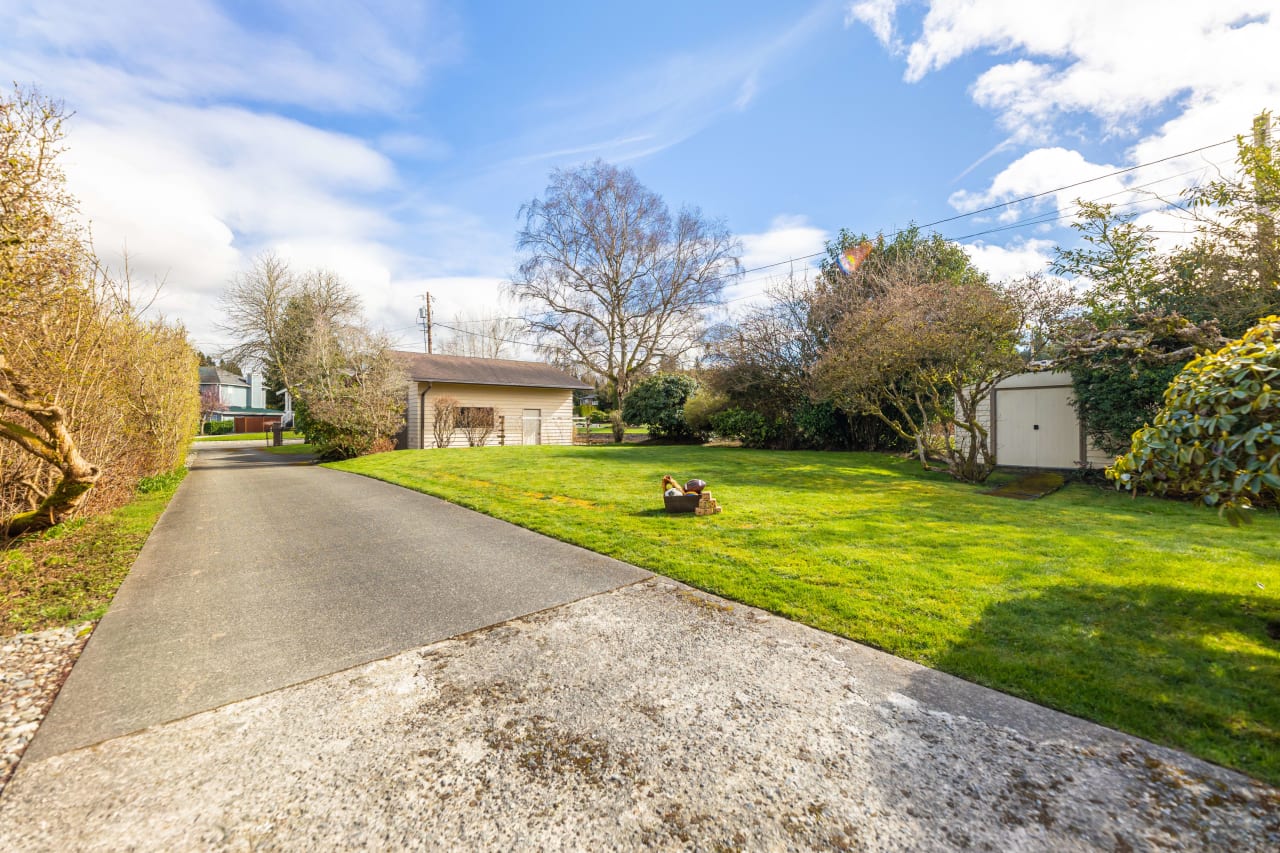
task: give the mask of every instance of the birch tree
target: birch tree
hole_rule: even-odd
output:
[[[623,400],[637,379],[666,359],[677,359],[701,339],[708,310],[719,303],[725,284],[740,272],[741,245],[720,221],[705,218],[697,208],[685,208],[673,216],[660,196],[641,185],[632,172],[598,160],[576,169],[553,171],[545,195],[522,206],[523,227],[518,234],[518,247],[526,254],[512,281],[512,289],[524,309],[528,327],[542,345],[566,353],[577,369],[609,381]]]

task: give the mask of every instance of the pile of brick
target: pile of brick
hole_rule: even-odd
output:
[[[695,514],[699,516],[710,515],[722,512],[722,508],[713,497],[710,492],[704,491],[701,495],[698,505],[695,510]]]

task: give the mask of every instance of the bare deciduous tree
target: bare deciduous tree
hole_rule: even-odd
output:
[[[673,218],[661,197],[642,186],[631,171],[598,161],[577,169],[553,171],[545,195],[521,207],[524,225],[518,236],[518,247],[527,253],[511,286],[526,311],[527,325],[541,343],[568,353],[578,368],[599,376],[614,385],[621,400],[630,389],[633,381],[665,357],[675,358],[689,350],[701,338],[707,309],[718,303],[727,280],[740,271],[741,246],[720,222],[706,219],[697,208],[684,208]]]
[[[457,425],[463,432],[470,447],[483,447],[494,429],[496,425],[494,408],[489,407],[462,407],[457,410]]]
[[[359,299],[338,276],[326,270],[312,270],[300,276],[293,274],[286,262],[275,254],[268,252],[255,257],[249,270],[233,279],[222,298],[225,321],[220,326],[238,342],[223,354],[224,358],[256,365],[264,369],[270,386],[296,391],[295,365],[307,347],[307,337],[317,322],[335,325],[357,321],[360,310]]]
[[[458,405],[456,398],[446,396],[435,399],[433,406],[433,436],[437,449],[449,446],[457,423]]]
[[[480,358],[508,358],[513,356],[526,327],[523,320],[502,313],[500,308],[498,312],[483,312],[475,314],[456,314],[446,335],[435,350],[441,354]]]

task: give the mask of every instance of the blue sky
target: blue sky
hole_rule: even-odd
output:
[[[67,171],[102,256],[117,263],[126,245],[136,278],[165,281],[157,309],[186,323],[196,343],[210,350],[226,340],[216,327],[218,293],[258,251],[274,249],[299,269],[322,264],[340,273],[361,293],[371,318],[413,346],[417,295],[430,288],[442,319],[501,309],[501,281],[514,267],[518,207],[543,191],[548,171],[599,157],[624,164],[673,205],[695,204],[742,236],[749,268],[815,252],[842,227],[871,233],[947,217],[1226,139],[1246,129],[1253,113],[1280,105],[1280,77],[1272,73],[1280,28],[1277,0],[1018,1],[1014,0],[860,0],[787,4],[738,2],[560,3],[276,2],[9,0],[0,11],[0,73],[65,101],[74,112]],[[939,228],[953,238],[1041,213],[1068,213],[1076,196],[1134,203],[1133,187],[1147,183],[1167,197],[1231,161],[1230,145]],[[998,232],[966,241],[976,261],[999,279],[1042,269],[1055,242],[1072,239],[1062,222]],[[773,271],[750,274],[730,291],[739,307],[766,286]],[[1170,233],[1184,227],[1149,204],[1134,205],[1145,222]]]

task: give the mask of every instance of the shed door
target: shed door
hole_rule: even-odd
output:
[[[523,409],[523,444],[530,445],[541,444],[541,409]]]
[[[996,391],[996,460],[999,465],[1046,468],[1073,468],[1080,458],[1080,430],[1077,415],[1071,404],[1071,390],[1068,386],[1043,388],[1003,389]]]

